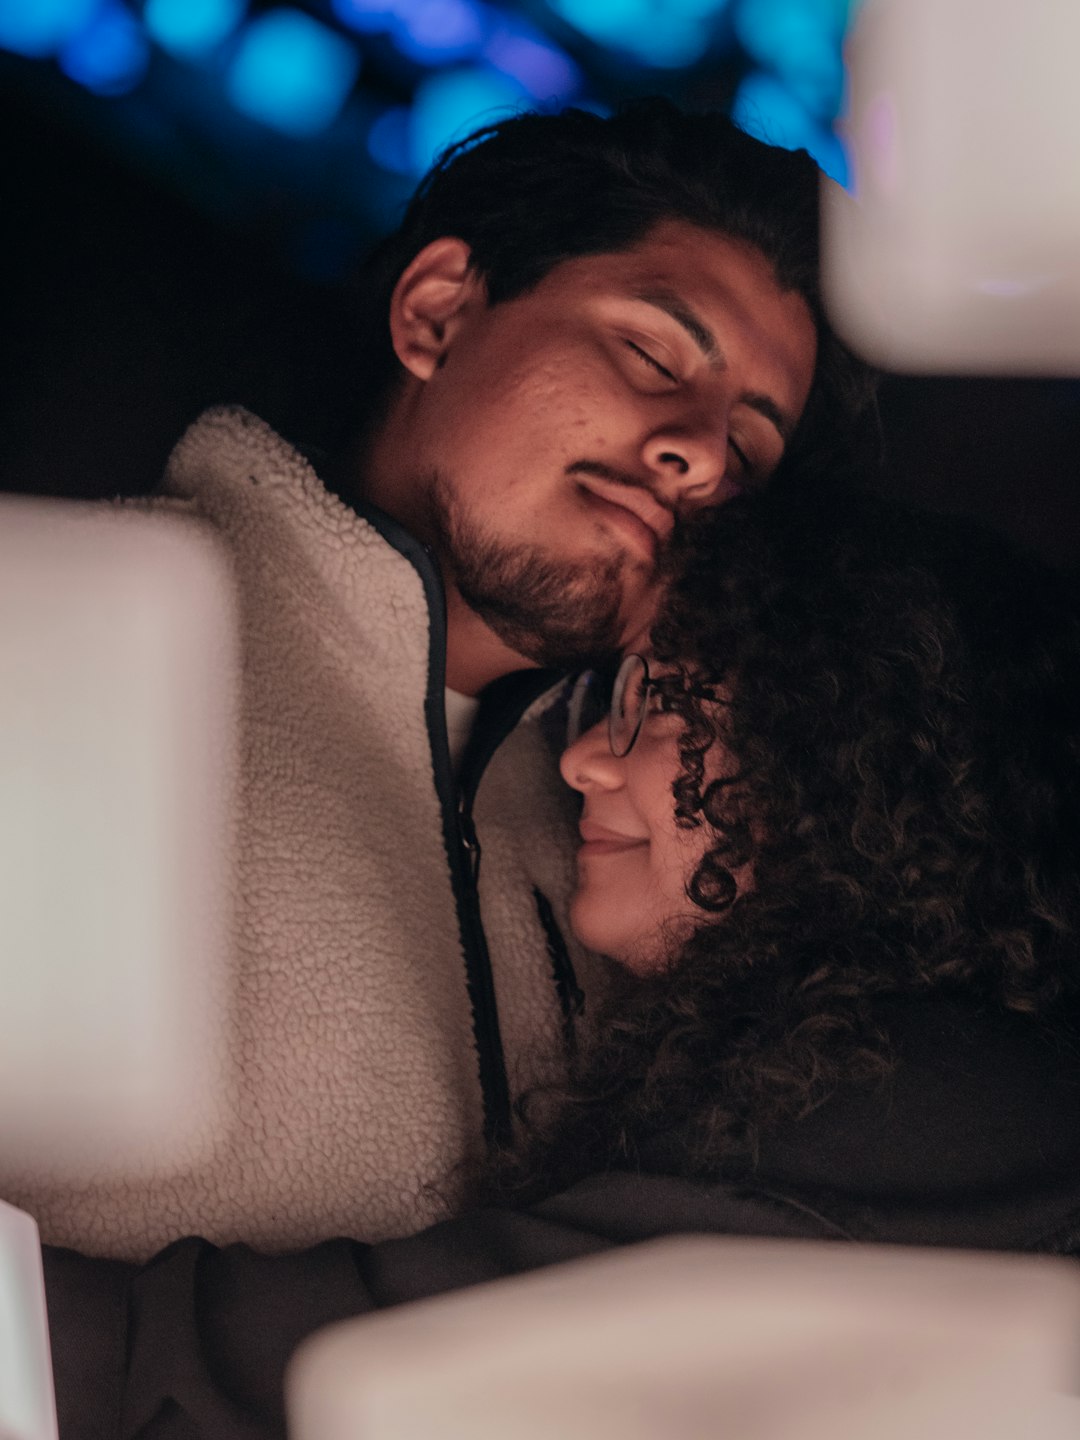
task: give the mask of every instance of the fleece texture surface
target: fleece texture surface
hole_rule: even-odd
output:
[[[48,1175],[0,1176],[0,1193],[37,1216],[44,1241],[100,1255],[140,1259],[188,1233],[278,1251],[342,1234],[373,1241],[416,1231],[457,1201],[460,1161],[478,1151],[483,1111],[460,933],[424,712],[431,622],[419,572],[372,525],[326,490],[305,460],[257,418],[237,409],[208,411],[184,436],[170,460],[162,504],[188,511],[213,525],[232,557],[240,602],[242,667],[234,881],[234,945],[229,983],[227,1129],[209,1153],[189,1156],[163,1148],[161,1172],[152,1180],[103,1174],[80,1188],[51,1184]],[[483,852],[481,899],[513,1089],[558,1070],[564,1024],[534,891],[547,897],[564,932],[571,873],[573,805],[540,727],[540,701],[496,753],[481,782],[474,811]]]

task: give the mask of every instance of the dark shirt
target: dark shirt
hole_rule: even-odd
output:
[[[757,1169],[739,1184],[685,1180],[673,1174],[678,1144],[648,1158],[649,1172],[600,1174],[526,1209],[489,1209],[458,1217],[409,1238],[369,1246],[343,1238],[289,1256],[265,1257],[240,1244],[219,1249],[199,1239],[180,1240],[142,1267],[46,1249],[45,1265],[62,1440],[265,1440],[283,1435],[282,1385],[285,1366],[299,1342],[322,1324],[665,1234],[694,1233],[884,1242],[1069,1254],[1080,1248],[1080,1051],[1072,1038],[1024,1018],[956,1003],[894,1002],[881,1011],[898,1063],[884,1081],[842,1089],[814,1112],[763,1137]]]

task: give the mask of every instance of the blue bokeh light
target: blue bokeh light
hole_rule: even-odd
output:
[[[231,35],[245,16],[248,0],[147,0],[144,12],[144,20],[151,37],[163,48],[174,54],[185,57],[197,57],[212,51]]]
[[[734,28],[741,44],[757,63],[776,72],[805,106],[826,120],[838,113],[843,93],[842,41],[849,8],[848,0],[741,0],[734,13]]]
[[[640,64],[655,68],[678,68],[695,64],[708,51],[719,14],[727,7],[729,0],[549,0],[552,9],[582,33],[598,44],[628,53]]]
[[[72,37],[61,50],[58,59],[60,68],[70,78],[94,93],[105,96],[119,96],[134,90],[145,76],[149,63],[150,48],[145,32],[133,15],[114,0],[104,0],[89,23]]]
[[[409,128],[409,150],[413,173],[419,175],[426,171],[440,152],[450,143],[463,139],[473,130],[528,107],[529,101],[521,87],[507,77],[485,66],[474,66],[438,72],[428,77],[416,89]]]
[[[292,259],[308,278],[330,278],[349,245],[340,222],[320,230],[318,213],[351,214],[357,226],[377,228],[442,149],[484,124],[526,108],[554,109],[570,103],[605,114],[610,108],[589,98],[594,86],[608,99],[661,89],[677,98],[684,92],[680,75],[662,73],[687,67],[692,95],[719,95],[750,66],[735,96],[734,115],[744,128],[773,142],[807,149],[830,176],[849,184],[848,158],[833,128],[844,103],[841,41],[861,0],[0,0],[0,49],[55,62],[68,77],[99,96],[122,96],[142,83],[139,100],[118,110],[144,131],[143,152],[171,154],[177,120],[191,106],[201,120],[215,119],[213,143],[229,180],[213,203],[229,214],[233,196],[277,186],[275,202],[289,206],[288,191],[303,191],[302,213],[292,226]],[[226,98],[244,115],[281,134],[307,141],[301,153],[219,110]],[[370,157],[355,168],[356,186],[350,189],[339,160],[360,135]],[[364,57],[371,83],[355,104],[350,98]],[[197,64],[181,77],[155,48]]]
[[[44,58],[53,55],[92,21],[101,0],[0,0],[0,48],[31,58]]]
[[[366,142],[369,155],[381,167],[392,174],[409,175],[414,174],[411,143],[411,110],[406,106],[396,106],[388,109],[378,116],[369,129]]]
[[[769,143],[790,149],[806,149],[825,173],[840,184],[847,185],[849,172],[847,156],[837,136],[810,113],[781,81],[766,72],[756,71],[747,76],[739,86],[731,111],[732,117],[742,129]]]
[[[398,13],[399,7],[395,0],[332,0],[331,9],[336,18],[345,25],[361,33],[382,33],[390,30]]]
[[[394,42],[403,53],[423,64],[440,65],[473,57],[483,45],[487,29],[485,8],[471,0],[412,0],[409,4],[398,1],[392,31]]]
[[[517,82],[532,99],[539,103],[564,102],[579,94],[583,83],[581,72],[571,58],[553,44],[523,28],[504,23],[494,29],[484,48],[484,56],[495,69]]]
[[[310,137],[329,127],[344,105],[359,70],[360,56],[353,43],[303,12],[282,7],[255,18],[242,34],[227,75],[227,93],[234,106],[241,112],[286,135],[298,138]]]

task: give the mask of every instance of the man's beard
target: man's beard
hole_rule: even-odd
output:
[[[564,669],[602,665],[618,652],[622,640],[621,575],[627,560],[616,551],[599,560],[579,561],[554,558],[530,543],[504,541],[483,532],[455,502],[443,477],[436,474],[429,491],[431,531],[437,553],[462,599],[511,650],[540,666]]]

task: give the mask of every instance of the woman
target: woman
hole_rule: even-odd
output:
[[[778,495],[719,513],[699,535],[646,660],[627,659],[616,683],[610,730],[596,725],[563,755],[563,777],[584,794],[579,880],[571,917],[580,937],[639,977],[606,1018],[557,1122],[531,1160],[534,1193],[567,1183],[583,1168],[639,1167],[704,1178],[770,1173],[802,1176],[802,1198],[851,1188],[891,1199],[891,1179],[915,1197],[982,1183],[971,1147],[980,1143],[1003,1166],[1024,1134],[1047,1065],[1061,1081],[1074,1073],[1072,1022],[1080,970],[1080,646],[1075,615],[1051,575],[977,528],[851,497],[840,508]],[[882,1237],[997,1244],[993,1227],[978,1229],[972,1193],[961,1226],[946,1237],[922,1213],[903,1234],[884,1226]],[[1076,1145],[1069,1129],[1037,1138],[1045,1156]],[[1004,1076],[1007,1089],[988,1118],[980,1090]],[[929,1107],[948,1146],[926,1146]]]
[[[408,1239],[369,1247],[342,1239],[290,1258],[184,1240],[142,1269],[49,1251],[46,1266],[64,1435],[225,1436],[281,1433],[281,1374],[297,1342],[329,1320],[677,1230],[1070,1251],[1080,1245],[1080,1063],[1074,1025],[1080,904],[1080,647],[1076,622],[1049,576],[975,529],[847,496],[828,504],[818,495],[743,498],[700,526],[678,558],[680,576],[645,657],[626,657],[610,695],[610,716],[588,727],[562,758],[564,777],[583,795],[581,856],[571,922],[583,940],[616,960],[620,975],[564,1087],[526,1098],[519,1150],[496,1160],[484,1188],[497,1203]]]

